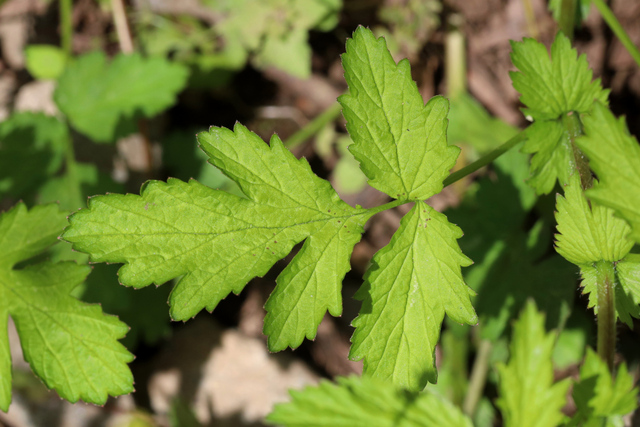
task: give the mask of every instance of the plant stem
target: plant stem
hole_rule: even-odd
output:
[[[529,36],[537,40],[539,39],[539,31],[536,19],[535,14],[531,0],[522,0],[523,5],[525,12],[525,14]]]
[[[406,200],[394,200],[388,203],[368,209],[368,212],[372,215],[376,214],[383,211],[388,210],[401,205],[410,202]]]
[[[295,147],[301,144],[321,130],[324,126],[338,118],[342,110],[342,106],[337,102],[331,106],[309,123],[284,141],[284,145],[290,149]]]
[[[640,66],[640,51],[633,43],[624,29],[611,10],[603,0],[593,0],[593,2],[605,21],[613,32],[633,58],[638,66]]]
[[[72,0],[59,0],[60,27],[61,48],[68,57],[71,57],[72,53],[72,38],[73,34],[72,17]]]
[[[474,162],[451,174],[443,181],[443,188],[454,183],[472,173],[487,165],[526,139],[525,131],[522,131],[489,153]]]
[[[583,134],[583,127],[578,114],[572,111],[562,116],[561,120],[567,137],[570,143],[573,154],[574,165],[572,165],[578,172],[580,176],[582,189],[585,190],[591,188],[593,182],[592,175],[589,165],[588,160],[578,147],[575,140]]]
[[[124,7],[122,0],[111,0],[114,21],[120,49],[123,53],[130,54],[134,51],[132,38],[130,32]]]
[[[472,418],[475,413],[478,403],[483,393],[489,366],[489,358],[492,347],[491,341],[485,339],[481,341],[476,356],[471,373],[469,385],[462,408],[464,413]]]
[[[558,23],[561,31],[571,40],[573,40],[576,14],[577,0],[561,0],[560,18]]]
[[[616,339],[616,320],[615,297],[615,270],[612,262],[604,261],[598,261],[595,266],[596,271],[597,297],[598,320],[597,333],[597,350],[598,354],[607,364],[609,371],[613,373],[615,351]]]

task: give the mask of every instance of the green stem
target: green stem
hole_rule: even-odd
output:
[[[613,32],[633,58],[638,66],[640,66],[640,51],[633,43],[611,10],[603,0],[593,0],[593,3],[599,11],[605,21]]]
[[[60,0],[59,4],[60,24],[60,28],[61,46],[62,50],[66,53],[69,58],[72,54],[72,36],[73,32],[72,19],[72,0]]]
[[[579,117],[579,114],[574,112],[570,112],[562,116],[561,120],[564,128],[565,134],[569,141],[572,149],[574,164],[570,166],[576,169],[580,176],[582,189],[585,190],[591,188],[593,182],[592,175],[589,165],[588,160],[578,147],[575,140],[583,134],[583,127]]]
[[[472,173],[487,165],[526,139],[525,131],[522,131],[492,151],[474,162],[451,174],[443,181],[443,188],[454,183]]]
[[[371,215],[371,216],[378,213],[383,211],[388,210],[406,203],[410,202],[406,200],[394,200],[392,201],[387,203],[367,210]]]
[[[342,110],[342,106],[337,102],[327,109],[317,117],[287,139],[283,144],[290,149],[291,149],[301,144],[321,130],[324,126],[338,118]]]
[[[576,14],[577,0],[561,0],[560,18],[558,23],[561,31],[572,41],[574,34],[575,22]]]
[[[597,350],[598,354],[607,364],[611,373],[613,373],[615,351],[616,339],[616,320],[615,297],[615,270],[612,262],[605,261],[598,261],[595,266],[596,272],[597,298],[597,305],[598,313],[597,318],[598,322],[597,331]]]
[[[487,340],[482,340],[479,346],[473,366],[468,389],[465,398],[462,409],[465,414],[471,417],[474,415],[479,401],[483,393],[485,387],[487,374],[489,367],[489,358],[492,347],[491,341]]]

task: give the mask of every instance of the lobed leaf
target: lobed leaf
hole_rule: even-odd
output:
[[[376,253],[365,276],[365,282],[355,297],[363,301],[360,314],[353,323],[356,329],[352,339],[350,358],[354,360],[364,359],[365,374],[393,382],[414,391],[422,390],[427,382],[436,382],[435,349],[445,313],[457,323],[476,324],[477,318],[469,297],[475,293],[463,283],[460,267],[473,263],[460,250],[456,241],[463,234],[458,227],[448,222],[445,216],[422,202],[417,202],[410,212],[406,214],[389,244]]]
[[[349,148],[361,165],[362,170],[369,179],[370,185],[394,198],[404,200],[424,200],[442,190],[442,182],[454,165],[460,151],[458,147],[447,145],[447,125],[448,101],[441,96],[434,97],[425,105],[415,83],[411,77],[409,61],[405,59],[396,64],[388,50],[384,38],[376,39],[371,31],[360,26],[346,44],[346,53],[341,56],[350,93],[340,96],[339,100],[343,107],[349,133],[354,142]]]
[[[10,314],[16,325],[26,361],[47,386],[56,390],[60,396],[72,402],[82,399],[90,403],[104,404],[109,395],[121,395],[133,391],[133,379],[127,365],[134,357],[117,341],[127,333],[128,327],[113,316],[104,315],[98,305],[87,305],[68,295],[90,272],[90,268],[71,262],[52,263],[48,262],[35,263],[19,269],[15,268],[16,264],[34,257],[56,242],[58,234],[66,222],[65,215],[54,205],[37,206],[29,210],[21,203],[0,216],[0,328],[0,355],[8,355],[7,319]],[[1,357],[0,362],[0,410],[7,411],[11,400],[11,357]]]
[[[175,103],[177,93],[185,86],[189,71],[182,65],[170,62],[163,58],[144,58],[137,54],[119,54],[109,64],[104,53],[99,51],[81,56],[68,66],[60,77],[54,96],[55,102],[76,130],[99,142],[113,142],[120,121],[131,118],[137,113],[151,117],[166,109]]]
[[[576,173],[565,188],[565,197],[557,195],[557,210],[556,217],[558,224],[557,229],[561,234],[556,235],[556,250],[564,258],[580,267],[583,280],[584,293],[589,295],[589,307],[593,307],[597,315],[597,263],[603,261],[615,265],[617,286],[615,296],[617,316],[631,327],[633,323],[631,317],[640,318],[640,281],[640,263],[637,255],[628,255],[634,244],[627,236],[631,229],[624,220],[614,217],[614,211],[599,204],[594,201],[588,204],[580,185],[580,179]],[[597,190],[601,185],[595,180],[593,189]]]
[[[590,116],[584,118],[584,135],[577,140],[577,144],[589,158],[590,165],[597,175],[600,181],[600,186],[587,191],[587,197],[592,200],[614,210],[617,215],[625,219],[631,227],[629,238],[640,244],[640,147],[636,139],[630,135],[623,118],[616,119],[607,107],[600,103],[596,103]]]
[[[291,391],[292,401],[288,403],[278,404],[267,418],[267,423],[283,425],[289,427],[341,426],[402,427],[472,427],[471,420],[452,404],[431,393],[414,394],[405,392],[393,385],[375,378],[351,376],[353,377],[337,377],[337,385],[324,380],[316,387],[308,387],[301,391]]]
[[[534,154],[531,161],[531,178],[529,182],[539,194],[550,193],[558,178],[562,184],[566,184],[575,167],[574,150],[563,119],[571,115],[578,116],[589,112],[595,100],[607,103],[609,90],[603,90],[599,79],[592,81],[592,72],[584,55],[578,56],[569,39],[560,32],[552,44],[550,58],[544,45],[528,37],[521,42],[512,42],[512,61],[519,71],[510,73],[514,88],[521,93],[520,101],[528,107],[523,112],[534,120],[533,124],[526,129],[527,139],[523,151]]]
[[[79,250],[88,253],[92,261],[125,263],[119,272],[121,282],[128,286],[143,287],[153,283],[160,284],[182,275],[170,296],[170,314],[174,320],[185,320],[196,315],[203,308],[211,310],[231,292],[238,294],[253,277],[262,276],[280,259],[284,258],[297,243],[307,239],[302,249],[278,278],[278,286],[267,303],[268,313],[265,326],[271,351],[280,350],[288,346],[297,347],[305,337],[314,338],[317,326],[327,310],[335,316],[341,313],[341,281],[350,267],[349,260],[353,246],[360,238],[364,223],[373,214],[361,208],[353,208],[341,201],[328,182],[315,176],[306,161],[296,159],[283,145],[277,135],[272,138],[270,146],[238,123],[233,130],[214,128],[198,135],[198,140],[212,163],[237,183],[247,198],[208,188],[193,180],[187,183],[171,178],[167,183],[152,181],[143,186],[140,196],[111,194],[90,199],[89,208],[70,216],[70,225],[62,237]]]
[[[510,358],[508,364],[498,364],[500,397],[496,402],[502,413],[505,427],[542,427],[559,425],[564,417],[561,410],[566,402],[566,395],[571,382],[567,379],[554,384],[554,373],[552,359],[553,346],[557,336],[553,333],[546,334],[544,326],[544,315],[538,312],[534,302],[530,300],[515,323],[510,348]]]
[[[605,362],[592,350],[588,349],[583,365],[580,370],[580,381],[574,386],[573,397],[578,410],[570,425],[606,425],[603,423],[617,421],[616,425],[622,425],[621,417],[635,410],[637,405],[638,388],[634,388],[634,378],[628,371],[624,363],[618,368],[616,378],[613,379]]]

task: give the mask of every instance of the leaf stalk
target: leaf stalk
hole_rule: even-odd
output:
[[[336,102],[313,120],[292,135],[284,141],[284,145],[288,148],[291,149],[298,146],[317,133],[325,126],[338,118],[342,110],[342,106],[337,102]]]
[[[443,181],[443,186],[446,187],[452,184],[474,172],[487,165],[526,139],[525,131],[521,131],[503,144],[474,162],[451,174]]]

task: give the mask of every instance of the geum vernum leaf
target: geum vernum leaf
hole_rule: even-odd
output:
[[[343,107],[349,133],[354,142],[349,148],[361,165],[361,169],[369,179],[370,185],[394,198],[402,200],[425,200],[443,190],[442,182],[456,162],[460,149],[447,144],[447,125],[448,101],[440,96],[434,97],[425,105],[416,85],[411,76],[409,61],[405,59],[396,64],[388,50],[384,38],[376,39],[371,31],[360,26],[346,44],[346,53],[341,56],[350,93],[341,96],[339,100]]]
[[[589,158],[590,164],[600,180],[600,185],[586,192],[588,198],[614,210],[617,215],[625,219],[631,227],[629,238],[640,244],[640,146],[635,137],[631,136],[626,126],[624,118],[617,119],[605,105],[596,103],[590,116],[584,118],[584,135],[577,140],[577,144]]]
[[[415,206],[403,219],[391,242],[374,256],[372,265],[365,276],[365,283],[355,296],[364,302],[359,317],[352,323],[355,327],[350,355],[353,360],[364,359],[364,373],[387,380],[411,390],[422,390],[428,381],[435,382],[437,377],[434,361],[434,352],[445,312],[458,323],[476,324],[477,318],[469,297],[475,294],[463,283],[460,268],[472,262],[461,253],[456,240],[462,236],[461,230],[422,201],[442,190],[442,182],[456,161],[460,149],[447,143],[447,123],[448,101],[441,97],[434,97],[425,105],[411,74],[408,60],[394,63],[383,38],[376,39],[370,30],[360,26],[347,43],[346,52],[342,57],[349,93],[340,97],[350,135],[354,142],[349,148],[359,162],[371,185],[396,199],[416,202]]]
[[[273,412],[266,419],[267,423],[291,427],[340,426],[349,427],[356,426],[379,427],[469,427],[473,425],[470,419],[451,403],[434,393],[409,393],[392,384],[373,377],[337,377],[337,385],[325,380],[315,387],[308,387],[301,391],[291,390],[292,402],[275,405]]]
[[[121,283],[137,288],[162,283],[182,275],[170,296],[170,314],[174,320],[187,320],[204,308],[211,310],[231,292],[238,294],[253,277],[262,276],[279,260],[285,257],[296,244],[306,239],[302,248],[277,279],[277,285],[266,305],[265,333],[269,336],[268,343],[272,351],[299,346],[305,336],[314,339],[319,323],[327,310],[334,316],[342,314],[341,282],[350,265],[350,253],[360,239],[364,223],[373,213],[359,207],[353,208],[341,201],[328,182],[317,177],[304,159],[298,161],[275,134],[269,146],[256,135],[238,123],[233,130],[215,127],[198,135],[199,144],[209,156],[211,162],[237,183],[247,198],[243,198],[204,186],[193,180],[188,183],[175,179],[165,182],[151,181],[142,187],[141,196],[111,194],[90,199],[88,208],[73,215],[63,238],[73,244],[75,249],[88,253],[92,261],[126,263],[119,271]]]
[[[113,142],[116,135],[116,130],[123,120],[131,119],[138,112],[147,117],[152,117],[175,103],[177,93],[186,85],[188,74],[188,68],[160,57],[144,58],[138,54],[119,54],[109,64],[103,52],[93,52],[82,56],[69,64],[60,78],[54,96],[56,104],[67,117],[74,128],[98,142]]]
[[[461,229],[447,221],[446,217],[423,202],[417,202],[412,209],[402,220],[399,228],[393,236],[390,243],[375,254],[370,268],[365,275],[365,282],[355,297],[363,301],[361,312],[353,323],[356,329],[353,336],[350,357],[354,360],[364,359],[364,373],[393,382],[415,392],[423,389],[427,382],[436,382],[435,349],[445,312],[457,323],[477,324],[477,317],[470,301],[470,296],[475,294],[463,281],[460,267],[470,265],[472,261],[462,254],[456,240],[462,236]]]
[[[544,315],[538,312],[534,302],[530,299],[522,311],[518,320],[514,323],[513,334],[510,345],[510,358],[508,364],[500,363],[497,367],[499,375],[499,389],[500,397],[496,403],[503,415],[505,427],[543,427],[560,425],[564,418],[562,409],[566,402],[566,394],[571,384],[570,380],[566,379],[554,384],[554,370],[552,360],[552,354],[556,336],[554,332],[546,333]]]
[[[518,71],[510,73],[514,88],[521,93],[520,101],[528,107],[522,111],[535,122],[526,129],[527,139],[523,151],[534,154],[531,161],[531,177],[529,182],[539,194],[549,193],[553,188],[557,179],[563,184],[567,183],[576,163],[575,151],[563,119],[574,114],[581,115],[589,112],[595,100],[607,103],[609,90],[603,90],[599,79],[592,81],[592,72],[584,55],[577,56],[576,50],[572,48],[570,40],[559,32],[552,45],[550,58],[544,45],[533,39],[526,38],[521,42],[512,42],[511,58]]]
[[[45,205],[37,206],[29,210],[20,202],[16,207],[0,215],[0,410],[6,411],[11,401],[11,361],[7,331],[8,315],[15,322],[26,361],[47,386],[56,390],[60,396],[72,402],[81,400],[103,405],[109,395],[119,395],[133,392],[133,377],[127,365],[134,357],[117,341],[127,333],[128,327],[114,316],[104,315],[100,306],[82,303],[68,294],[90,273],[90,267],[72,262],[46,262],[32,263],[22,268],[16,268],[16,264],[29,260],[57,242],[57,236],[66,224],[66,213],[59,211],[57,205]]]
[[[597,265],[602,262],[609,263],[616,272],[615,306],[618,317],[631,327],[633,324],[632,317],[640,318],[640,262],[639,255],[629,254],[634,244],[628,237],[630,226],[622,219],[615,217],[613,210],[599,204],[593,199],[589,205],[580,186],[580,178],[575,174],[565,188],[565,197],[557,196],[557,228],[560,234],[556,235],[556,251],[569,261],[580,267],[583,280],[584,293],[589,295],[589,307],[593,307],[596,314],[598,297],[597,286]],[[594,181],[593,191],[598,192],[602,184]]]

